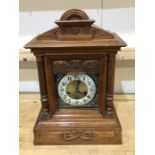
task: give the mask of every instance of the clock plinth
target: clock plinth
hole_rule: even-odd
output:
[[[36,57],[40,87],[41,103],[41,110],[35,125],[34,128],[34,144],[38,145],[55,144],[117,144],[122,142],[121,125],[117,116],[113,103],[114,76],[115,70],[115,57],[119,49],[127,44],[116,34],[99,28],[93,25],[94,20],[90,20],[88,16],[82,11],[77,9],[73,9],[65,12],[60,19],[60,20],[55,23],[59,26],[38,36],[28,43],[25,47],[30,49]]]
[[[43,145],[43,144],[47,145],[52,144],[119,144],[122,142],[121,133],[121,127],[117,116],[115,112],[114,111],[113,116],[109,117],[109,115],[104,116],[104,117],[96,110],[82,109],[84,110],[76,109],[73,110],[69,109],[64,109],[56,112],[54,116],[47,120],[45,120],[44,116],[40,113],[38,121],[35,126],[34,129],[34,144]]]

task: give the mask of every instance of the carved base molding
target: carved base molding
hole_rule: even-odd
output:
[[[91,110],[93,111],[83,110],[81,113],[78,109],[74,111],[74,117],[72,111],[68,109],[64,110],[63,108],[63,110],[59,110],[52,118],[46,119],[42,116],[42,113],[40,113],[38,120],[34,128],[34,144],[39,145],[60,144],[118,144],[122,143],[121,128],[120,124],[116,115],[116,113],[114,113],[114,115],[109,117],[108,115],[104,117],[97,111]]]
[[[68,141],[76,139],[89,140],[91,140],[93,137],[93,132],[88,130],[73,129],[71,130],[67,130],[62,133],[64,140]]]

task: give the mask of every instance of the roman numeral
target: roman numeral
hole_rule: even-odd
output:
[[[95,90],[91,88],[90,87],[90,92],[93,92]]]
[[[88,81],[88,85],[91,85],[91,83],[92,82]]]
[[[63,88],[59,90],[62,92],[65,90]]]
[[[88,95],[87,98],[91,98],[92,97]]]
[[[88,101],[85,99],[83,99],[83,102],[86,103]]]
[[[62,82],[62,85],[65,86],[66,84],[66,82]]]
[[[68,81],[71,81],[72,79],[72,77],[68,77]]]
[[[75,104],[79,104],[79,101],[75,101]]]
[[[71,103],[71,99],[68,99],[68,103]]]
[[[64,95],[64,99],[68,98],[67,97],[67,95]]]

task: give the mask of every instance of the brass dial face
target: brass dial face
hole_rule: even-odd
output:
[[[66,91],[69,97],[71,97],[73,99],[81,99],[82,98],[87,94],[88,90],[87,85],[83,82],[80,80],[74,80],[70,82],[69,82],[67,86],[66,87]]]
[[[58,93],[60,97],[65,103],[73,106],[77,106],[87,104],[94,98],[96,91],[96,87],[94,82],[91,77],[83,73],[70,73],[68,74],[62,78],[58,85]]]

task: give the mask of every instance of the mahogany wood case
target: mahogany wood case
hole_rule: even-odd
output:
[[[58,26],[38,36],[24,46],[30,49],[36,57],[37,62],[40,87],[41,103],[41,109],[34,127],[34,144],[117,144],[122,142],[121,126],[114,107],[113,102],[114,77],[115,67],[115,56],[120,48],[126,46],[126,43],[116,34],[97,27],[93,25],[94,20],[90,20],[86,13],[78,9],[74,9],[65,12],[58,21],[55,22]],[[63,73],[72,71],[95,71],[99,73],[98,88],[98,100],[96,101],[97,107],[89,108],[91,107],[80,107],[76,108],[72,107],[64,108],[59,106],[59,97],[57,91],[57,84],[55,80],[55,72],[61,72]]]

